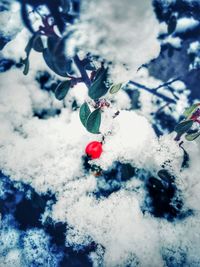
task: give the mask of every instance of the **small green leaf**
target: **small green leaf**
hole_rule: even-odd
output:
[[[120,83],[118,84],[112,85],[109,90],[110,94],[114,94],[118,92],[121,88],[122,87],[122,83]]]
[[[105,82],[106,82],[107,78],[107,69],[102,69],[101,72],[92,84],[89,89],[89,95],[92,99],[96,100],[98,99],[107,93],[108,89]]]
[[[176,126],[174,130],[180,135],[184,134],[185,133],[191,128],[193,124],[193,120],[187,120],[185,121],[180,122],[177,126]]]
[[[162,169],[160,170],[159,170],[157,174],[158,174],[158,175],[163,181],[167,182],[171,182],[175,179],[174,178],[166,169]]]
[[[101,122],[101,113],[100,109],[97,109],[93,111],[89,116],[86,122],[86,129],[90,132],[94,134],[99,134],[99,130]]]
[[[85,127],[86,127],[86,123],[88,118],[91,113],[90,109],[87,103],[85,102],[80,108],[79,112],[79,116],[81,121],[84,126]]]
[[[188,117],[192,115],[197,109],[199,105],[199,103],[195,104],[194,104],[190,107],[185,110],[183,114],[185,117]]]
[[[27,59],[23,60],[24,67],[23,74],[26,75],[28,74],[30,65],[29,60],[29,58],[25,58]]]
[[[195,132],[197,133],[186,134],[185,137],[187,141],[192,141],[199,137],[200,136],[200,132]]]
[[[24,65],[24,67],[23,74],[26,75],[28,74],[30,65],[29,58],[30,53],[32,48],[33,48],[33,43],[35,36],[34,34],[29,40],[25,48],[26,56],[26,58],[22,60],[22,62]]]
[[[70,80],[66,80],[66,81],[61,82],[57,87],[55,90],[55,97],[59,100],[61,100],[65,97],[69,90],[71,85],[71,81]]]

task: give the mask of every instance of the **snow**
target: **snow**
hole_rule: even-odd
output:
[[[138,115],[133,111],[121,111],[119,115],[113,120],[113,124],[111,128],[112,134],[106,137],[106,141],[104,147],[104,152],[99,160],[96,160],[104,170],[107,168],[115,161],[125,162],[129,162],[144,166],[145,162],[148,161],[147,157],[151,155],[150,152],[152,148],[150,145],[147,149],[147,143],[149,144],[150,139],[152,147],[156,141],[156,137],[150,125],[147,120],[143,117]],[[128,124],[130,126],[127,128]]]
[[[162,44],[169,44],[176,49],[177,49],[181,48],[181,44],[182,42],[181,38],[177,37],[174,37],[170,35],[171,36],[169,36],[162,41]]]
[[[199,49],[200,44],[199,41],[195,41],[195,42],[190,43],[188,50],[189,55],[191,53],[197,53]]]
[[[200,65],[200,45],[199,41],[194,41],[196,42],[191,42],[187,51],[190,56],[191,54],[194,58],[190,65],[189,66],[189,70],[198,69]]]
[[[62,256],[60,252],[56,252],[50,245],[50,238],[43,230],[35,229],[27,230],[26,232],[18,230],[12,221],[12,218],[6,217],[2,220],[0,220],[0,246],[1,244],[0,253],[0,267],[9,267],[14,266],[18,267],[35,266],[43,266],[45,265],[50,267],[54,267],[58,266],[60,259],[61,261]],[[13,226],[10,225],[13,224]]]
[[[182,17],[184,18],[179,18],[177,21],[176,30],[175,28],[176,33],[182,33],[195,28],[198,26],[199,26],[199,21],[195,20],[192,16],[191,18],[187,17]]]
[[[167,34],[167,24],[165,22],[161,22],[163,23],[160,23],[159,28],[159,35]]]
[[[94,176],[92,172],[86,172],[83,166],[84,147],[93,139],[101,141],[101,135],[90,135],[81,124],[79,119],[78,110],[72,112],[70,104],[75,99],[80,106],[84,101],[87,94],[86,88],[82,83],[70,90],[69,94],[63,102],[55,101],[53,94],[49,92],[40,90],[35,79],[39,65],[40,70],[47,70],[40,55],[32,52],[30,74],[25,77],[20,69],[14,68],[1,75],[0,86],[0,118],[1,122],[0,133],[0,168],[4,174],[8,175],[12,181],[19,181],[30,185],[39,193],[46,193],[50,191],[55,194],[56,200],[52,208],[47,208],[41,219],[45,222],[45,218],[50,217],[55,221],[60,221],[67,224],[66,239],[66,246],[73,246],[74,250],[78,251],[85,247],[93,241],[97,244],[97,249],[89,254],[94,266],[114,267],[119,266],[163,266],[170,265],[170,259],[174,261],[172,265],[200,266],[200,256],[199,249],[200,245],[199,170],[198,166],[200,151],[199,140],[192,143],[186,142],[186,149],[190,155],[189,168],[181,169],[183,158],[183,152],[174,140],[175,133],[157,137],[151,124],[150,115],[155,102],[155,96],[141,90],[141,97],[142,109],[137,112],[130,109],[130,101],[125,91],[121,91],[111,99],[112,104],[111,108],[103,112],[101,131],[106,134],[105,142],[101,158],[91,162],[106,170],[112,168],[117,160],[123,163],[130,163],[134,168],[145,169],[147,174],[140,177],[137,173],[118,190],[107,197],[96,198],[94,193],[101,178]],[[138,10],[131,5],[127,15],[131,17],[127,25],[121,16],[125,5],[130,4],[113,1],[109,2],[101,0],[97,21],[101,17],[103,24],[108,25],[106,15],[109,21],[114,21],[117,13],[123,24],[117,29],[113,29],[113,24],[108,30],[115,38],[108,38],[97,51],[104,57],[114,59],[118,62],[124,61],[134,69],[158,52],[156,39],[157,29],[153,13],[146,14],[150,4],[147,2],[137,3]],[[42,229],[30,229],[25,232],[17,230],[15,226],[7,226],[9,222],[4,219],[1,224],[0,253],[0,262],[7,267],[14,266],[19,267],[37,265],[45,266],[47,259],[49,266],[57,266],[61,257],[60,253],[55,253],[50,245],[50,238]],[[145,202],[148,198],[145,186],[145,181],[149,175],[155,175],[163,167],[176,177],[177,188],[181,190],[179,197],[183,197],[185,210],[192,209],[194,214],[182,220],[176,220],[172,222],[154,217],[148,211],[144,212]],[[24,54],[23,49],[27,40],[26,31],[22,31],[16,38],[6,46],[4,54],[18,59]],[[137,73],[136,81],[153,88],[163,83],[151,77],[144,68]],[[187,102],[187,94],[181,93],[180,101],[172,108],[174,117],[178,119]],[[61,114],[40,119],[34,114],[38,109],[41,113],[42,109],[60,108]],[[187,91],[181,81],[176,81],[172,86],[176,93]],[[104,33],[98,31],[99,36],[94,40],[94,44],[87,43],[90,36],[82,43],[93,49]],[[116,46],[112,46],[118,39],[118,32],[124,35],[125,41]],[[95,31],[102,25],[91,21],[91,35]],[[136,18],[142,14],[147,16],[140,24]],[[138,37],[139,41],[134,48],[132,45],[132,39]],[[115,119],[111,117],[120,108],[120,113]],[[135,32],[129,29],[131,24],[135,25]],[[89,9],[93,9],[92,1],[88,3]],[[105,51],[106,46],[111,47],[111,51]],[[148,23],[148,27],[141,31],[142,27]],[[16,40],[21,40],[16,49]],[[148,42],[141,45],[147,37]],[[152,39],[148,38],[150,30]],[[146,45],[153,50],[145,49]],[[86,21],[90,19],[86,13]],[[129,39],[125,37],[130,34]],[[97,29],[92,27],[97,25]]]
[[[128,259],[138,257],[142,266],[147,266],[150,259],[155,265],[163,262],[159,253],[159,248],[157,240],[158,237],[154,227],[153,228],[154,223],[149,217],[145,218],[140,211],[138,201],[129,193],[121,191],[121,192],[111,195],[109,198],[97,203],[93,200],[86,197],[82,198],[80,203],[75,204],[66,215],[70,223],[73,222],[81,231],[90,232],[90,236],[91,236],[106,248],[103,266],[115,266],[118,264],[122,266],[126,264]],[[142,239],[146,237],[146,242],[137,243],[138,238]],[[77,214],[81,214],[81,220],[77,216]]]
[[[159,222],[149,215],[143,215],[140,208],[142,201],[138,194],[133,191],[130,186],[110,195],[107,199],[96,200],[92,193],[96,188],[98,182],[92,174],[86,175],[82,167],[82,157],[85,145],[95,137],[85,131],[78,118],[78,111],[71,112],[69,108],[62,107],[62,111],[60,115],[45,120],[41,120],[33,116],[32,103],[33,90],[37,91],[33,82],[31,86],[22,85],[27,81],[21,75],[19,69],[13,69],[3,75],[2,84],[2,92],[6,85],[9,94],[3,94],[1,100],[4,107],[1,113],[2,119],[7,115],[7,120],[2,120],[1,151],[0,168],[14,180],[21,181],[28,183],[39,193],[44,193],[50,190],[56,194],[57,201],[54,205],[52,211],[46,211],[54,220],[68,223],[70,230],[66,237],[66,246],[73,245],[77,250],[86,245],[92,240],[104,247],[105,251],[102,256],[99,250],[93,253],[91,257],[102,261],[104,266],[123,266],[129,262],[139,262],[143,266],[148,266],[149,261],[153,262],[154,266],[165,266],[160,251],[160,241],[162,234],[158,235]],[[173,171],[179,173],[182,157],[182,152],[173,140],[173,136],[167,136],[158,140],[149,122],[145,118],[134,111],[122,110],[118,116],[112,120],[112,136],[107,136],[104,146],[104,151],[100,160],[95,163],[107,169],[117,160],[130,163],[135,166],[145,168],[155,174],[166,160],[173,159],[172,166],[169,166]],[[24,242],[26,249],[23,253],[29,253],[25,258],[26,263],[35,260],[39,262],[41,258],[30,247],[29,239],[39,238],[36,244],[40,244],[38,251],[39,255],[48,256],[43,252],[43,246],[47,241],[40,232],[30,232]],[[8,255],[9,259],[19,257],[20,251],[13,252]],[[11,82],[16,84],[15,88],[8,83],[9,77],[13,77]],[[23,96],[24,108],[19,107]],[[107,116],[114,112],[111,108]],[[83,90],[82,84],[77,90]],[[77,96],[71,92],[71,98]],[[51,95],[47,93],[47,97],[51,99]],[[77,100],[81,102],[81,96]],[[142,186],[140,190],[144,191]],[[11,114],[9,119],[8,114]]]
[[[8,11],[6,10],[1,12],[0,20],[1,28],[0,30],[1,34],[7,36],[12,39],[13,38],[17,35],[18,32],[20,32],[23,26],[21,22],[19,8],[20,10],[20,6],[19,3],[13,1],[9,1],[10,6],[10,10]]]
[[[113,0],[112,1],[100,0],[94,1],[83,1],[80,21],[77,22],[77,25],[72,27],[74,33],[66,46],[69,47],[68,53],[73,53],[76,46],[79,47],[85,52],[90,51],[93,55],[98,55],[108,61],[112,61],[112,66],[111,70],[113,79],[116,83],[121,82],[125,82],[133,77],[140,66],[154,58],[159,54],[160,46],[157,37],[159,30],[159,24],[156,20],[151,1],[126,0],[122,2]]]

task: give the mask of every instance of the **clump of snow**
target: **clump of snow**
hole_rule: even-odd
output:
[[[18,32],[20,32],[23,26],[21,21],[19,9],[20,9],[20,4],[14,1],[9,1],[10,3],[9,10],[5,10],[1,12],[0,21],[1,28],[0,31],[2,35],[11,38],[9,39],[13,39],[16,36]]]
[[[193,17],[182,17],[184,18],[179,18],[177,21],[176,30],[175,28],[176,33],[182,33],[195,28],[198,26],[199,26],[199,21],[194,19]]]
[[[176,81],[174,81],[171,86],[174,90],[182,93],[185,89],[186,91],[186,86],[185,85],[182,81],[178,80]]]
[[[196,54],[198,52],[200,44],[199,41],[195,41],[195,42],[190,43],[188,50],[189,55],[191,53],[195,53]]]
[[[44,263],[45,264],[50,267],[59,266],[59,257],[61,260],[62,254],[52,250],[49,246],[50,240],[49,236],[47,236],[43,230],[33,229],[26,231],[26,233],[22,239],[23,246],[24,248],[22,252],[22,255],[25,266],[44,266]]]
[[[168,30],[167,32],[167,24],[165,22],[161,22],[159,26],[159,35],[167,34]]]
[[[172,36],[171,35],[169,36],[162,41],[162,44],[169,44],[173,47],[177,49],[181,48],[181,44],[182,42],[181,38]]]
[[[190,43],[188,50],[187,49],[188,54],[192,56],[193,58],[193,59],[190,65],[189,66],[189,70],[196,69],[198,69],[200,65],[200,45],[199,41],[195,41],[195,42]]]
[[[86,52],[89,51],[95,55],[99,55],[108,61],[112,61],[113,63],[111,70],[113,75],[112,79],[116,82],[124,82],[132,78],[135,74],[138,68],[143,64],[156,57],[160,50],[160,46],[157,37],[159,29],[159,24],[155,17],[151,3],[151,1],[140,1],[136,0],[117,1],[95,0],[97,1],[83,1],[80,20],[75,27],[75,31],[72,35],[71,40],[68,40],[68,48],[73,51],[73,47],[79,47]]]
[[[45,266],[54,267],[59,266],[59,263],[62,258],[63,254],[50,246],[50,238],[43,230],[35,229],[27,230],[26,232],[18,230],[15,225],[11,226],[11,222],[14,224],[8,216],[1,220],[0,221],[0,266],[5,267],[9,267],[14,266],[18,267],[35,266]]]
[[[147,157],[151,155],[150,152],[152,148],[151,146],[147,146],[147,142],[149,144],[150,139],[152,147],[156,141],[156,137],[154,132],[147,120],[143,117],[138,115],[133,111],[121,111],[119,115],[113,120],[112,127],[110,127],[111,135],[106,137],[106,141],[104,147],[104,152],[99,160],[96,161],[100,163],[101,167],[105,169],[112,165],[113,161],[130,162],[141,165],[148,161]]]
[[[185,205],[192,209],[194,209],[198,214],[200,210],[199,203],[200,200],[199,195],[200,185],[199,176],[199,172],[198,161],[200,154],[200,143],[198,139],[197,140],[193,142],[189,142],[185,141],[185,148],[188,153],[190,158],[189,167],[190,168],[185,169],[181,176],[180,175],[177,181],[183,193],[184,198],[185,202]]]

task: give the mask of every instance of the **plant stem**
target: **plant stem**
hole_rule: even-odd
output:
[[[152,94],[153,94],[159,98],[160,98],[169,103],[174,103],[175,105],[176,101],[174,99],[170,98],[169,97],[162,94],[158,92],[157,91],[158,88],[155,88],[151,89],[143,85],[133,81],[129,81],[129,84],[131,84],[148,92]],[[163,86],[158,87],[160,88]]]
[[[79,59],[78,55],[75,55],[74,58],[73,58],[76,65],[81,75],[83,81],[86,85],[88,88],[89,88],[91,84],[91,80],[90,80],[86,71],[82,64],[81,60]]]

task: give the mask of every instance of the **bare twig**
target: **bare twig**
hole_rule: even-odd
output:
[[[163,87],[164,87],[168,86],[181,78],[178,78],[180,77],[176,78],[168,82],[164,83],[153,89],[153,90],[157,90]]]
[[[82,62],[79,58],[78,55],[75,55],[74,58],[73,58],[76,65],[81,75],[83,82],[87,85],[85,86],[90,87],[91,83],[91,80],[90,80],[86,71],[83,65],[82,66]]]
[[[129,84],[131,84],[148,92],[158,97],[159,98],[160,98],[169,103],[174,103],[175,105],[176,101],[175,100],[169,97],[164,95],[164,94],[157,92],[158,86],[156,90],[156,88],[153,88],[151,89],[139,83],[133,81],[129,81]],[[160,88],[163,86],[158,87]]]

